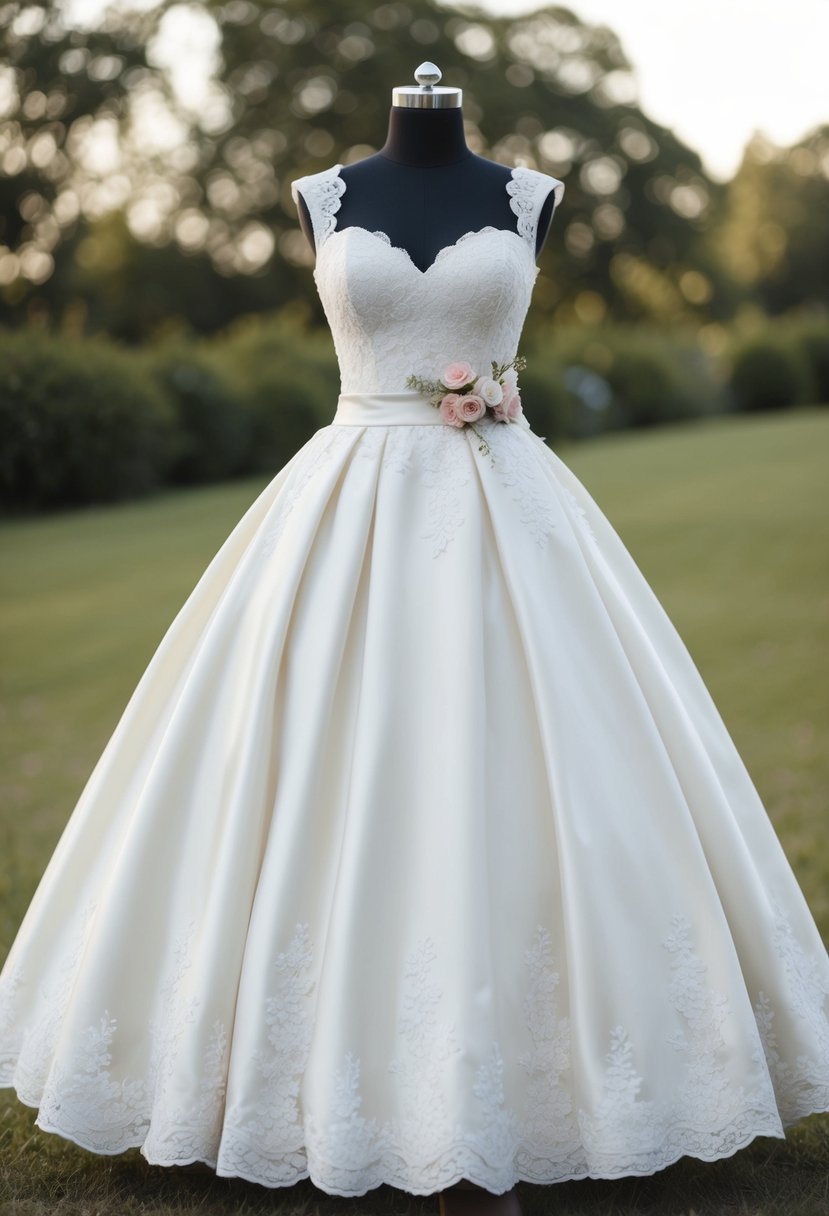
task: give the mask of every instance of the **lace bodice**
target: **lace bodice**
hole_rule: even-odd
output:
[[[325,170],[298,178],[290,184],[294,203],[301,192],[311,216],[316,252],[314,278],[335,345],[343,393],[403,392],[409,373],[432,379],[449,360],[465,358],[474,366],[488,369],[490,361],[506,362],[515,355],[538,271],[535,254],[538,218],[546,196],[553,188],[557,207],[565,190],[561,180],[525,166],[512,168],[506,187],[517,222],[516,231],[488,226],[465,234],[444,249],[425,271],[419,270],[405,249],[393,245],[386,233],[352,225],[338,231],[336,217],[346,186],[339,163]]]

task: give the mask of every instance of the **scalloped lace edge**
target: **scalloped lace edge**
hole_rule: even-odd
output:
[[[310,214],[317,251],[336,226],[336,214],[340,209],[342,197],[346,189],[346,183],[339,174],[343,166],[340,162],[326,170],[297,179],[291,183],[292,197],[296,205],[298,192],[303,194]]]
[[[561,180],[526,166],[516,166],[511,172],[511,177],[506,186],[507,193],[510,197],[510,207],[518,219],[517,231],[535,246],[538,219],[544,200],[552,187],[554,194],[554,210],[557,209],[564,192],[565,186]]]
[[[390,1066],[409,1118],[382,1123],[361,1113],[360,1058],[349,1051],[333,1080],[333,1098],[324,1120],[300,1106],[299,1093],[310,1050],[315,982],[313,943],[307,922],[296,924],[289,946],[275,957],[274,995],[266,1003],[267,1045],[256,1056],[262,1079],[249,1116],[227,1105],[226,1081],[230,1047],[229,1029],[217,1019],[203,1051],[198,1094],[186,1107],[175,1102],[175,1063],[185,1028],[199,1012],[185,984],[196,921],[193,917],[174,946],[174,964],[163,985],[163,1011],[148,1029],[154,1052],[147,1077],[115,1078],[109,1067],[117,1020],[106,1011],[76,1043],[76,1057],[67,1071],[53,1060],[45,1078],[37,1078],[42,1064],[16,1077],[14,1036],[0,1065],[0,1087],[12,1086],[25,1104],[40,1107],[36,1125],[93,1152],[111,1155],[137,1146],[150,1164],[181,1165],[200,1160],[222,1176],[244,1177],[267,1186],[290,1185],[306,1177],[327,1192],[352,1197],[385,1183],[422,1195],[444,1188],[462,1176],[498,1193],[523,1180],[538,1183],[655,1173],[685,1154],[709,1161],[732,1154],[759,1134],[784,1139],[784,1128],[810,1114],[829,1111],[829,1077],[823,1045],[829,1044],[829,1026],[824,1009],[829,983],[823,959],[799,942],[783,908],[777,904],[772,947],[790,979],[792,1009],[819,1046],[819,1055],[786,1059],[778,1045],[773,1003],[761,989],[754,1005],[757,1035],[751,1055],[758,1068],[755,1093],[735,1090],[725,1065],[726,1021],[734,1012],[726,995],[710,987],[688,915],[676,914],[662,943],[671,956],[670,998],[687,1027],[668,1038],[686,1059],[679,1087],[664,1101],[642,1100],[631,1039],[622,1025],[613,1029],[605,1059],[605,1093],[592,1112],[575,1108],[563,1076],[571,1067],[569,1015],[558,1007],[559,969],[549,930],[541,925],[523,955],[529,972],[523,1006],[532,1046],[515,1061],[527,1072],[525,1117],[505,1103],[502,1056],[496,1040],[478,1068],[472,1091],[482,1104],[482,1125],[464,1133],[450,1118],[441,1085],[447,1060],[462,1050],[453,1023],[439,1021],[440,987],[430,972],[437,953],[428,937],[407,957],[399,1001],[397,1050]],[[29,1057],[40,1062],[53,1051],[96,906],[91,901],[55,988],[43,994],[49,1005],[42,1022],[30,1028]],[[6,1024],[10,1027],[18,976],[16,969],[6,978]]]
[[[218,1154],[167,1157],[144,1152],[145,1137],[108,1151],[107,1155],[117,1155],[137,1147],[149,1164],[165,1167],[200,1163],[215,1171],[218,1177],[236,1177],[271,1188],[288,1187],[307,1180],[325,1193],[345,1198],[359,1197],[384,1184],[418,1195],[429,1195],[448,1188],[463,1178],[499,1195],[521,1182],[543,1185],[582,1180],[649,1176],[673,1164],[685,1155],[707,1163],[733,1156],[760,1135],[785,1140],[785,1129],[813,1113],[825,1113],[825,1107],[810,1105],[793,1118],[781,1120],[781,1127],[775,1129],[766,1109],[757,1110],[757,1124],[746,1124],[746,1111],[708,1138],[707,1148],[679,1138],[685,1129],[672,1127],[660,1152],[638,1166],[628,1161],[589,1170],[569,1168],[566,1160],[541,1159],[528,1150],[526,1159],[536,1162],[502,1170],[487,1168],[487,1163],[464,1142],[450,1148],[440,1161],[418,1171],[418,1176],[401,1167],[399,1154],[392,1154],[372,1169],[359,1171],[315,1169],[300,1150],[294,1165],[268,1177],[256,1172],[217,1168]],[[35,1125],[43,1132],[54,1134],[98,1155],[106,1151],[75,1137],[60,1127],[35,1118]],[[691,1139],[699,1139],[698,1129],[688,1128]],[[18,1096],[25,1106],[36,1109],[36,1104]]]
[[[563,181],[527,166],[512,166],[506,185],[510,208],[517,218],[517,233],[535,250],[537,222],[543,202],[552,187],[554,194],[554,209],[558,208],[565,189]],[[296,205],[298,191],[303,193],[311,216],[317,253],[325,241],[336,229],[336,218],[347,186],[340,172],[344,166],[339,162],[325,170],[297,179],[291,183],[291,194]],[[468,237],[491,231],[511,231],[499,229],[492,225],[487,225],[463,234],[455,241],[441,249],[428,269]],[[411,255],[404,247],[395,245],[384,231],[370,229],[357,225],[350,225],[380,238],[392,248],[404,254],[411,261]]]

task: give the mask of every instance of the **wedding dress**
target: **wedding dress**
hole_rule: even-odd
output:
[[[383,1183],[427,1195],[464,1177],[497,1193],[527,1182],[654,1173],[685,1154],[712,1161],[829,1106],[829,955],[752,781],[688,651],[623,542],[586,488],[527,422],[480,419],[489,455],[470,428],[451,427],[405,377],[433,377],[459,357],[482,369],[514,357],[536,278],[535,231],[544,199],[564,183],[528,167],[512,169],[506,186],[517,227],[469,231],[423,271],[382,232],[336,225],[344,183],[338,165],[292,182],[309,206],[318,254],[314,272],[343,377],[335,414],[269,482],[224,541],[159,644],[90,777],[47,866],[0,976],[0,1082],[37,1110],[36,1125],[104,1155],[138,1146],[151,1164],[207,1163],[219,1173],[278,1187],[309,1177],[322,1191],[353,1197]]]

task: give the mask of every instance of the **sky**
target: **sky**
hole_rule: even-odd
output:
[[[829,44],[829,0],[660,0],[573,0],[567,7],[585,22],[607,25],[616,32],[633,67],[639,103],[652,120],[669,128],[699,153],[711,177],[724,181],[731,177],[738,167],[745,144],[758,131],[778,145],[788,145],[803,137],[815,124],[829,123],[829,90],[826,67]],[[172,21],[177,46],[169,46],[169,57],[189,93],[196,94],[213,41],[203,23]],[[496,14],[520,14],[542,6],[525,0],[476,0],[483,10]],[[91,21],[104,8],[104,0],[69,0],[67,7],[83,21]],[[136,7],[153,8],[153,0],[136,0]],[[347,0],[338,0],[338,16],[347,12]]]

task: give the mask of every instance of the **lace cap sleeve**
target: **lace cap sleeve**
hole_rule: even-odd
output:
[[[518,233],[526,238],[534,250],[536,244],[538,220],[545,201],[551,190],[554,192],[554,215],[557,210],[565,189],[564,181],[526,166],[518,166],[512,170],[512,176],[507,185],[507,191],[510,196],[510,207],[518,218],[517,227]]]
[[[324,241],[336,228],[336,214],[340,206],[340,200],[345,189],[345,183],[338,173],[342,166],[338,164],[320,172],[299,177],[290,183],[291,195],[295,205],[298,205],[297,195],[301,194],[308,208],[313,231],[316,250],[318,251]]]

